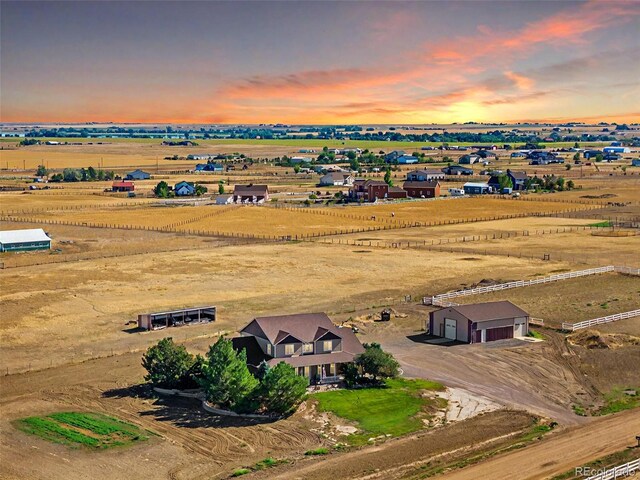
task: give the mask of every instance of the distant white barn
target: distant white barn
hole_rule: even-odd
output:
[[[43,229],[25,229],[21,230],[16,230],[0,231],[0,252],[17,251],[42,250],[51,248],[51,238],[45,233]]]

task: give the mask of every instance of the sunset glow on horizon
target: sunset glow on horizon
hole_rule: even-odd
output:
[[[85,122],[350,124],[553,121],[640,121],[640,2],[532,2],[17,2],[1,2],[1,122]]]

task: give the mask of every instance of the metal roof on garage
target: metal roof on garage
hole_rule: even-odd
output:
[[[7,244],[24,243],[35,242],[50,241],[51,239],[44,231],[43,229],[25,229],[21,230],[16,230],[0,231],[0,244]]]

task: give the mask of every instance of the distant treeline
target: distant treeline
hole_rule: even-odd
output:
[[[70,127],[34,129],[26,133],[26,137],[53,137],[84,138],[108,136],[123,138],[169,138],[190,140],[194,138],[215,139],[263,139],[302,140],[306,139],[386,141],[399,141],[453,143],[517,143],[610,141],[619,140],[631,143],[640,141],[640,133],[630,138],[627,132],[631,129],[627,124],[606,124],[598,134],[580,133],[575,131],[575,126],[554,127],[549,134],[534,134],[517,129],[492,131],[483,133],[464,132],[455,132],[413,133],[409,130],[398,131],[398,127],[390,127],[385,131],[369,127],[364,130],[360,126],[292,127],[277,127],[251,128],[247,127],[201,128],[175,130],[171,127],[161,128],[127,128],[119,127],[97,128],[78,128]],[[621,139],[616,134],[624,130],[628,135]]]

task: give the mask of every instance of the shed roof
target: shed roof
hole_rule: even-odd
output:
[[[449,308],[457,312],[473,322],[482,322],[509,318],[530,316],[529,314],[509,301],[498,301],[492,302],[454,306]]]
[[[7,244],[31,242],[35,242],[50,241],[51,239],[44,231],[43,229],[24,229],[20,230],[16,230],[0,231],[0,244]]]
[[[235,185],[234,190],[234,195],[246,195],[263,196],[268,193],[268,185]]]
[[[436,188],[439,184],[440,183],[436,180],[432,180],[434,181],[408,181],[404,182],[403,187],[404,189],[411,188]]]

